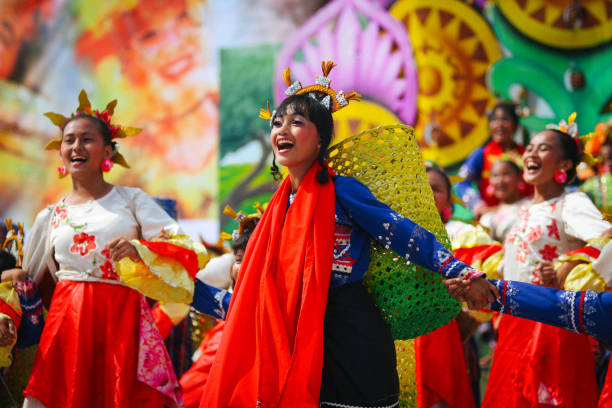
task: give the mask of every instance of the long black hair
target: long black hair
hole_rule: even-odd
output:
[[[333,119],[330,111],[317,99],[305,94],[293,95],[285,99],[278,107],[274,113],[271,123],[274,121],[274,117],[279,116],[283,116],[288,113],[301,115],[315,124],[320,138],[320,151],[317,160],[324,168],[318,172],[316,178],[319,183],[324,184],[328,182],[329,178],[328,172],[324,165],[324,159],[332,138],[333,132]],[[273,157],[273,162],[271,168],[271,172],[275,180],[281,179],[280,171]]]

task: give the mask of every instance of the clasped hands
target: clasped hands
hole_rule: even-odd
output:
[[[106,248],[108,250],[110,259],[114,262],[116,262],[123,258],[128,257],[135,262],[139,262],[141,259],[136,249],[130,242],[130,241],[124,238],[117,238],[109,243]],[[163,241],[167,240],[171,238],[171,236],[165,232],[163,228],[162,228],[159,234],[150,241]]]
[[[478,278],[472,281],[461,279],[463,278],[454,278],[452,279],[444,279],[443,282],[446,286],[450,296],[461,302],[466,302],[469,309],[478,310],[487,307],[500,296],[496,287],[484,278]]]

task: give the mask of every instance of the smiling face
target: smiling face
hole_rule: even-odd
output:
[[[429,183],[432,189],[436,206],[438,213],[442,216],[444,210],[452,208],[452,201],[450,196],[450,192],[447,185],[446,181],[443,176],[436,171],[428,170],[427,173],[429,179]]]
[[[493,140],[498,143],[503,145],[512,144],[512,137],[516,129],[516,125],[511,115],[501,108],[496,108],[491,116],[489,123],[489,127]]]
[[[501,159],[493,164],[490,171],[490,184],[493,188],[495,198],[502,203],[510,203],[520,199],[519,184],[522,180],[520,174],[512,164]]]
[[[101,164],[103,160],[112,156],[112,146],[105,144],[99,125],[99,124],[92,119],[84,118],[78,118],[70,121],[64,128],[62,140],[60,148],[60,157],[67,171],[74,176],[77,175],[100,175],[101,171]]]
[[[523,160],[524,168],[523,177],[526,182],[535,186],[551,183],[555,183],[554,176],[555,172],[562,170],[567,172],[572,166],[572,161],[564,158],[559,139],[559,135],[552,131],[545,130],[539,133],[533,138],[523,154]]]
[[[320,138],[315,124],[301,114],[296,113],[290,106],[284,115],[277,115],[273,118],[270,136],[273,151],[279,163],[290,170],[294,168],[309,168],[317,158],[321,147],[320,142]]]

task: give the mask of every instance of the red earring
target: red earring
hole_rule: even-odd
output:
[[[67,175],[67,171],[64,165],[65,164],[61,164],[57,169],[58,174],[60,178],[65,176]]]
[[[452,215],[451,210],[447,207],[448,208],[444,208],[444,209],[442,212],[442,218],[444,223],[445,223],[450,219]]]
[[[559,170],[555,172],[554,177],[555,181],[559,184],[565,184],[565,183],[567,180],[567,175],[564,170]]]
[[[103,160],[101,164],[101,168],[103,172],[108,172],[113,168],[114,164],[110,159],[107,158]]]
[[[494,196],[495,190],[494,185],[493,187],[490,183],[486,188],[485,190],[485,194],[490,197]]]
[[[521,195],[525,194],[527,190],[527,186],[525,182],[522,181],[518,183],[518,189],[521,194]]]

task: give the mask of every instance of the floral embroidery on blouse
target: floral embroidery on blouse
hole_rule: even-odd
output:
[[[107,260],[99,267],[102,272],[102,278],[109,279],[119,280],[119,276],[115,273],[113,265],[111,261],[110,260],[110,254],[108,250],[109,249],[104,249],[101,253]]]
[[[546,244],[539,252],[543,259],[547,261],[551,261],[555,260],[559,256],[557,253],[557,247]]]
[[[73,240],[73,244],[69,250],[73,253],[80,254],[81,256],[85,256],[89,254],[89,252],[94,250],[98,247],[95,242],[95,236],[82,232],[82,233],[74,235]]]
[[[557,225],[556,220],[553,219],[551,224],[547,226],[548,232],[548,236],[550,237],[554,237],[558,240],[560,240],[560,237]]]
[[[62,221],[66,220],[67,218],[67,211],[65,207],[66,206],[62,204],[61,206],[57,205],[54,209],[52,216],[51,226],[54,229],[58,228]]]
[[[527,234],[527,239],[529,243],[531,243],[539,239],[541,236],[542,231],[540,226],[538,225],[534,228],[530,228]]]

